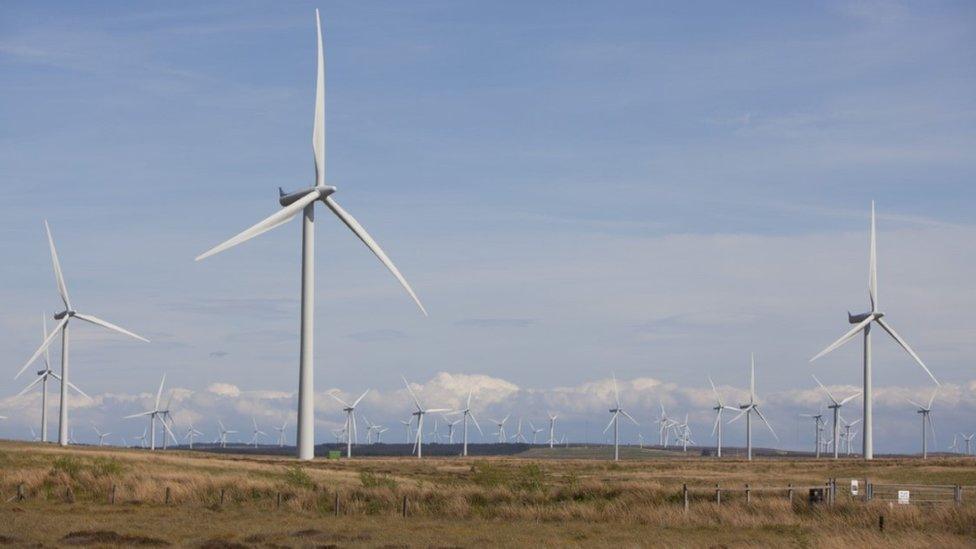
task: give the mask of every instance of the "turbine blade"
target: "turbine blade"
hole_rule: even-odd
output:
[[[824,385],[820,381],[816,376],[812,374],[811,376],[820,387],[827,395],[830,400],[836,405],[839,404],[838,402]]]
[[[333,200],[331,196],[327,196],[324,200],[325,203],[339,218],[366,245],[397,279],[426,317],[428,314],[421,302],[409,284],[394,264],[375,241],[355,218],[345,211]]]
[[[74,390],[83,396],[90,400],[94,400],[93,398],[88,395],[79,388],[69,381],[67,384],[69,388],[73,389]]]
[[[473,413],[469,411],[469,417],[471,418],[479,432],[483,437],[485,435],[484,434]]]
[[[174,443],[178,443],[178,439],[169,426],[166,421],[161,421],[166,433],[168,433],[172,439]]]
[[[62,272],[58,256],[50,229],[46,219],[45,222],[45,227],[48,239],[51,256],[57,284],[60,296],[67,310],[71,310],[72,309]]]
[[[918,356],[915,352],[901,336],[897,334],[893,328],[883,319],[880,318],[876,320],[880,326],[913,358],[929,376],[937,386],[941,386],[941,384]]]
[[[615,400],[617,409],[621,408],[620,407],[619,392],[617,382],[614,374],[612,371],[612,377],[614,393]]]
[[[332,391],[326,393],[345,407],[350,407],[350,405],[344,401],[344,400],[339,397]]]
[[[754,408],[757,414],[773,435],[776,440],[779,441],[778,436],[775,432],[770,424],[762,413],[758,408]]]
[[[122,328],[116,325],[91,315],[76,313],[74,316],[80,319],[109,329],[148,343],[150,340]]]
[[[713,425],[712,436],[715,436],[716,433],[721,420],[721,413],[722,409],[718,409],[720,410],[717,410],[715,420]]]
[[[614,412],[611,417],[610,421],[602,432],[603,432],[604,435],[613,424],[617,417],[618,413],[619,412]]]
[[[728,422],[730,424],[738,420],[739,419],[752,408],[750,407],[748,408],[742,409],[741,408],[739,413]]]
[[[716,400],[719,406],[724,406],[724,405],[718,392],[709,374],[707,377],[713,392],[716,398]]]
[[[401,380],[402,379],[409,393],[413,399],[419,411],[423,410],[421,403],[405,378],[405,377],[401,376]],[[419,421],[418,424],[419,427]]]
[[[873,312],[877,310],[878,306],[877,271],[876,237],[875,216],[875,206],[873,200],[871,206],[870,248],[869,255],[869,296]]]
[[[44,358],[45,370],[50,370],[50,362],[49,349],[46,348],[44,351]],[[48,334],[47,329],[46,319],[46,315],[42,315],[43,338],[42,341],[47,338]]]
[[[43,375],[42,376],[38,376],[35,380],[28,385],[18,393],[14,396],[21,396],[27,392],[33,387],[45,379]]]
[[[363,399],[370,391],[370,389],[367,389],[360,397],[356,399],[352,405],[354,409]]]
[[[285,207],[261,221],[231,238],[196,257],[195,261],[199,261],[251,239],[277,227],[295,217],[304,207],[318,199],[322,193],[318,190],[313,190],[293,203]]]
[[[908,402],[917,407],[920,409],[926,409],[924,406],[918,403],[911,399],[906,399]]]
[[[874,315],[869,315],[867,318],[852,328],[837,340],[812,358],[809,360],[812,362],[834,350],[847,342],[855,336],[859,332],[865,328],[869,323],[875,319]]]
[[[620,410],[621,415],[622,414],[633,422],[634,424],[639,426],[639,424],[636,419],[633,418],[630,414],[623,410]]]
[[[316,173],[316,186],[325,185],[325,136],[324,123],[325,107],[324,100],[325,88],[324,59],[320,18],[318,9],[316,9],[317,47],[317,65],[316,88],[312,139],[315,169]]]
[[[938,392],[938,390],[934,391],[933,392],[933,393],[929,400],[928,405],[928,407],[930,410],[934,402],[934,400]]]
[[[18,378],[51,344],[56,336],[68,321],[70,317],[66,315],[55,327],[53,331],[45,338],[41,345],[18,372],[14,377],[14,379]]]
[[[848,402],[860,396],[861,396],[861,392],[859,391],[840,401],[840,405],[846,404]]]
[[[159,410],[160,400],[164,385],[166,376],[166,373],[164,373],[161,379],[161,382],[156,394],[154,410]]]
[[[154,413],[153,411],[146,411],[146,412],[134,414],[122,417],[125,419],[147,416],[150,415]]]
[[[751,353],[750,381],[750,403],[755,402],[755,377],[754,373],[755,369],[755,357],[754,353]]]
[[[431,409],[425,410],[425,413],[435,413],[448,412],[452,410],[449,408],[434,408],[436,409]],[[436,417],[435,420],[436,422]]]

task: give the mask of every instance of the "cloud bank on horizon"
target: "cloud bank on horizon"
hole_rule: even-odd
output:
[[[598,5],[426,3],[422,6],[292,4],[285,10],[259,5],[177,2],[151,8],[120,3],[5,4],[0,22],[0,164],[3,168],[0,207],[0,345],[12,375],[38,343],[40,314],[59,305],[41,221],[50,221],[73,302],[152,339],[149,346],[83,327],[73,331],[73,380],[96,400],[75,399],[78,436],[90,420],[109,423],[137,407],[166,371],[187,417],[219,414],[245,425],[251,412],[270,422],[288,418],[297,381],[298,223],[280,228],[202,265],[193,256],[277,207],[277,187],[298,188],[310,182],[315,7],[322,7],[327,63],[328,178],[412,283],[432,315],[421,319],[393,281],[342,227],[320,226],[315,354],[321,426],[340,421],[323,394],[326,387],[376,388],[367,399],[380,417],[394,418],[400,373],[448,401],[465,392],[441,378],[485,375],[484,406],[542,417],[549,405],[570,411],[592,404],[593,426],[566,424],[582,437],[596,430],[609,371],[636,384],[628,389],[646,417],[660,395],[692,413],[700,443],[707,420],[706,374],[724,386],[743,386],[749,352],[759,352],[761,389],[778,428],[788,430],[796,412],[814,407],[811,373],[840,388],[860,385],[860,352],[855,342],[811,366],[807,360],[846,329],[846,313],[867,307],[867,219],[870,200],[878,200],[879,293],[890,320],[947,386],[933,413],[939,433],[976,429],[972,405],[976,292],[972,292],[976,156],[976,5],[861,0],[808,6],[711,4],[660,6],[626,2],[609,11]],[[915,429],[898,399],[928,391],[926,377],[893,342],[875,339],[879,449],[913,450]],[[36,403],[2,399],[0,436],[22,436]],[[22,382],[0,377],[0,395],[17,394]]]

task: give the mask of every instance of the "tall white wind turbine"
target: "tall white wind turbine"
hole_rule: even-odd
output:
[[[724,403],[711,378],[707,377],[716,400],[716,404],[712,409],[716,412],[715,421],[713,427],[712,435],[716,437],[716,457],[721,458],[722,456],[723,435],[722,428],[722,414],[724,410],[738,410],[738,408],[724,404]],[[663,415],[662,423],[666,420],[666,415]],[[663,404],[662,406],[662,415],[663,413]]]
[[[252,415],[252,437],[249,442],[254,448],[258,448],[258,441],[260,436],[264,436],[267,437],[267,433],[259,429],[259,428],[254,417]]]
[[[510,414],[500,420],[488,418],[493,423],[496,425],[497,429],[498,443],[506,443],[506,433],[504,428],[505,424],[509,418]]]
[[[415,444],[415,449],[418,459],[422,457],[423,433],[423,428],[424,418],[427,414],[445,412],[449,411],[449,408],[425,409],[405,378],[401,376],[406,387],[416,406],[416,410],[412,415],[417,417],[417,424]]]
[[[976,433],[972,433],[968,435],[961,433],[959,434],[963,439],[966,445],[965,455],[972,455],[971,445],[974,437],[976,437]]]
[[[823,445],[822,446],[821,436],[823,429],[823,414],[822,409],[816,414],[799,414],[799,416],[814,419],[815,423],[815,458],[820,458]]]
[[[325,183],[325,106],[324,59],[319,15],[316,9],[318,58],[315,106],[312,140],[315,170],[315,186],[287,194],[280,190],[279,202],[283,208],[274,214],[197,257],[198,261],[253,238],[289,221],[301,213],[303,217],[302,232],[302,259],[301,310],[297,453],[299,459],[309,460],[314,458],[313,352],[314,290],[314,206],[316,201],[321,201],[368,247],[396,278],[425,315],[426,311],[409,284],[386,254],[356,219],[339,206],[332,196],[336,188]]]
[[[98,445],[99,447],[103,446],[104,440],[113,433],[110,432],[102,433],[93,422],[92,427],[96,434],[98,438]]]
[[[864,459],[873,459],[873,406],[872,385],[871,342],[870,334],[872,326],[875,322],[886,332],[904,349],[939,387],[939,382],[915,352],[884,318],[884,314],[879,310],[878,297],[875,216],[874,201],[871,206],[869,257],[869,296],[871,308],[869,312],[856,315],[848,314],[848,321],[855,326],[809,361],[812,362],[841,346],[855,337],[859,332],[863,332],[863,413],[864,427],[862,441]]]
[[[60,297],[66,309],[54,315],[54,319],[59,321],[52,332],[48,334],[41,345],[18,372],[15,379],[29,367],[41,354],[45,353],[60,331],[61,337],[61,381],[58,443],[62,446],[66,446],[69,442],[68,415],[68,387],[70,387],[69,370],[69,323],[71,319],[76,318],[123,334],[146,342],[150,340],[92,315],[79,313],[72,307],[49,226],[45,220],[45,227],[47,234],[54,272]]]
[[[330,391],[328,394],[343,406],[343,411],[346,415],[346,420],[345,424],[347,444],[347,458],[351,458],[351,451],[354,437],[358,445],[358,433],[355,415],[355,411],[356,407],[371,390],[368,389],[351,404],[346,402],[336,395],[334,391]]]
[[[38,440],[44,442],[48,441],[47,416],[48,406],[47,402],[48,390],[47,392],[48,379],[51,378],[60,381],[60,377],[50,368],[49,349],[45,349],[43,354],[44,358],[44,370],[37,370],[37,376],[34,381],[29,384],[15,396],[20,396],[28,392],[39,383],[41,384],[41,434]],[[89,396],[72,383],[68,382],[68,386],[86,398],[92,400]],[[43,334],[42,340],[46,339],[49,335],[47,331],[46,317],[42,317]]]
[[[759,417],[778,441],[778,437],[766,418],[759,409],[759,403],[755,387],[755,358],[754,353],[751,356],[750,379],[750,390],[749,403],[739,405],[741,412],[728,423],[734,422],[744,415],[746,419],[747,459],[752,461],[752,427],[751,416],[753,412]]]
[[[608,411],[612,414],[611,419],[603,431],[604,435],[613,425],[614,431],[614,461],[619,461],[619,416],[622,415],[626,417],[635,424],[639,426],[639,424],[632,416],[622,409],[620,401],[617,383],[614,374],[612,374],[613,386],[615,402],[615,406]]]
[[[468,454],[468,419],[470,418],[474,423],[479,432],[483,436],[485,436],[473,413],[471,410],[471,406],[472,392],[470,391],[464,408],[457,411],[463,414],[463,437],[462,456],[466,457]]]
[[[124,417],[125,419],[149,416],[150,444],[150,450],[156,450],[156,440],[155,423],[158,416],[163,428],[164,441],[167,433],[172,437],[174,441],[178,440],[166,422],[166,413],[169,409],[160,409],[160,401],[166,377],[164,372],[155,399],[153,409],[140,413],[130,415]]]
[[[935,442],[935,432],[930,415],[932,410],[932,406],[938,391],[937,390],[932,393],[927,405],[920,404],[908,398],[907,401],[918,408],[917,413],[921,414],[922,422],[922,458],[927,459],[927,448],[928,436],[930,433],[934,444]]]
[[[195,428],[190,421],[187,431],[184,435],[184,440],[188,440],[189,447],[192,451],[193,447],[194,439],[199,436],[203,436],[203,433]]]
[[[548,443],[551,450],[554,446],[555,442],[555,422],[559,414],[554,414],[551,412],[546,412],[549,420],[549,432]]]
[[[277,443],[279,448],[284,446],[286,439],[285,431],[287,423],[287,420],[282,423],[281,427],[274,427],[274,430],[278,432]]]
[[[220,444],[222,448],[226,448],[228,436],[229,435],[238,433],[238,431],[226,429],[224,425],[220,419],[217,420],[218,426],[218,438],[217,440]]]
[[[839,454],[839,450],[840,430],[838,421],[840,408],[848,402],[858,397],[861,393],[857,392],[849,396],[838,401],[820,381],[815,375],[811,375],[815,381],[828,397],[831,403],[828,407],[833,411],[832,435],[833,445],[833,458],[838,460]]]

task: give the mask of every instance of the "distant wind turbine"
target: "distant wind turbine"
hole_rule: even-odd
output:
[[[863,332],[863,412],[864,430],[862,439],[864,460],[873,459],[873,407],[871,357],[871,342],[870,335],[872,326],[875,322],[885,331],[904,349],[938,386],[939,382],[910,346],[884,319],[884,313],[880,312],[878,301],[877,266],[875,216],[874,202],[872,200],[871,208],[869,258],[869,296],[871,308],[869,312],[857,315],[848,314],[848,320],[854,327],[811,359],[812,362],[836,349],[854,338],[858,333]]]
[[[328,394],[343,406],[343,411],[346,415],[346,420],[345,424],[347,444],[347,458],[351,458],[351,453],[354,437],[358,445],[358,432],[356,423],[355,412],[356,407],[370,391],[369,388],[351,404],[347,403],[334,393],[336,392],[331,390]]]
[[[150,340],[94,316],[77,312],[72,307],[49,226],[45,220],[45,225],[54,271],[59,293],[65,309],[53,316],[59,322],[53,330],[15,376],[15,380],[24,371],[43,353],[47,350],[59,332],[62,338],[61,347],[61,380],[59,424],[59,431],[58,444],[65,447],[69,442],[68,415],[68,389],[70,385],[69,372],[69,323],[72,318],[76,318],[146,342]]]
[[[166,377],[164,372],[155,399],[153,409],[145,412],[125,416],[125,419],[148,416],[150,421],[149,425],[150,435],[150,450],[156,450],[156,439],[155,424],[157,417],[160,417],[160,423],[162,424],[164,431],[163,435],[165,440],[167,432],[173,437],[173,441],[178,439],[174,436],[170,428],[166,423],[164,413],[166,410],[160,408],[160,401]]]
[[[618,388],[616,379],[613,373],[612,377],[614,396],[614,407],[608,410],[612,415],[611,419],[603,431],[604,435],[611,426],[614,428],[614,461],[619,461],[619,416],[622,415],[626,417],[635,424],[639,426],[639,424],[630,414],[623,410],[620,401]]]
[[[464,409],[456,411],[463,414],[463,423],[462,427],[463,431],[463,437],[462,456],[466,457],[468,454],[468,419],[471,419],[481,435],[485,436],[471,409],[472,392],[470,390],[468,396]]]
[[[819,459],[821,455],[822,446],[821,436],[823,429],[823,414],[822,409],[816,414],[799,414],[799,416],[814,419],[815,423],[815,457]]]
[[[300,351],[297,444],[298,459],[309,460],[314,459],[313,352],[314,288],[314,224],[315,202],[321,201],[367,246],[395,277],[425,315],[426,311],[409,284],[386,254],[355,218],[338,205],[332,196],[337,187],[326,185],[325,170],[325,81],[321,26],[318,9],[316,12],[317,38],[317,74],[312,143],[315,169],[315,185],[289,194],[279,189],[279,202],[283,208],[265,219],[197,257],[198,261],[244,242],[279,226],[302,214],[302,262]]]
[[[446,408],[434,409],[425,409],[405,378],[401,376],[406,387],[416,406],[416,411],[412,414],[417,417],[417,425],[415,447],[418,459],[422,457],[423,433],[423,427],[424,417],[430,413],[440,413],[450,411]]]
[[[547,413],[549,420],[549,436],[548,441],[550,449],[554,448],[555,440],[555,431],[554,433],[555,426],[555,422],[558,416],[559,415],[549,412]]]
[[[723,441],[722,430],[722,414],[724,410],[738,410],[738,408],[724,404],[724,403],[709,375],[708,380],[716,400],[716,404],[712,409],[716,412],[712,435],[716,437],[716,457],[721,458]],[[663,404],[662,406],[662,415],[663,413]],[[665,420],[667,416],[663,416]]]
[[[267,433],[259,429],[259,428],[254,417],[252,415],[252,436],[249,442],[254,448],[258,448],[258,441],[260,436],[267,437]]]
[[[833,448],[833,458],[838,460],[839,448],[839,439],[840,433],[838,421],[840,408],[848,402],[858,397],[861,393],[857,392],[849,396],[838,401],[815,375],[811,376],[828,397],[832,404],[828,406],[833,412],[832,434]]]
[[[98,438],[98,445],[99,447],[103,446],[104,440],[113,433],[110,432],[102,433],[93,422],[92,427],[96,434]]]
[[[935,443],[935,432],[930,415],[935,398],[937,394],[937,390],[932,393],[927,405],[920,404],[910,399],[906,400],[918,408],[917,413],[921,414],[922,422],[922,459],[927,458],[927,448],[928,434],[931,434],[932,439]]]
[[[750,379],[750,390],[749,403],[739,405],[741,412],[728,423],[734,422],[744,415],[746,419],[747,459],[752,461],[752,427],[751,416],[753,412],[759,417],[778,441],[778,437],[769,423],[758,407],[759,405],[755,387],[755,357],[753,353],[751,356]]]

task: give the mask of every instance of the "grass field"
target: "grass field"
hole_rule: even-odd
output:
[[[649,451],[618,463],[580,458],[573,449],[534,449],[519,457],[460,459],[365,458],[348,461],[319,460],[300,464],[288,458],[93,448],[62,449],[52,445],[0,442],[0,543],[57,545],[243,547],[368,546],[770,546],[976,546],[976,490],[965,491],[963,504],[891,506],[885,501],[856,502],[843,490],[835,506],[808,506],[800,489],[792,506],[783,491],[767,492],[762,487],[821,485],[832,476],[845,488],[850,478],[868,478],[874,483],[976,485],[976,459],[847,461],[799,459],[722,460],[666,456]],[[713,501],[715,484],[740,491],[723,493],[721,506]],[[691,487],[690,510],[684,512],[682,484]],[[754,489],[748,504],[741,490],[747,483]],[[408,518],[401,517],[403,498],[408,500]],[[23,487],[25,500],[16,500],[18,485]],[[885,531],[878,530],[879,516],[885,516]],[[108,503],[114,485],[115,504]]]

